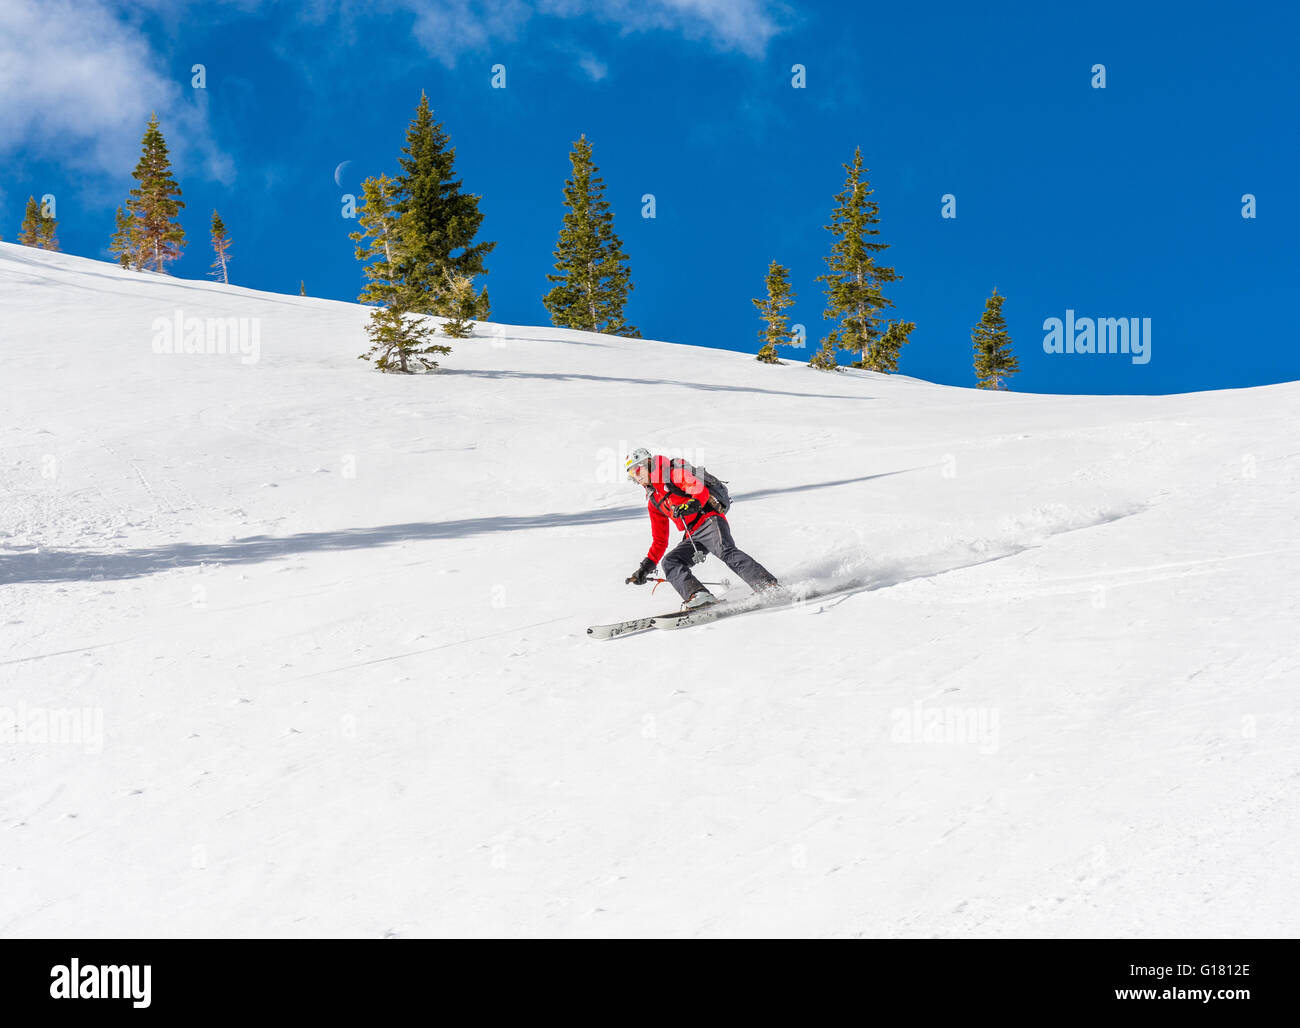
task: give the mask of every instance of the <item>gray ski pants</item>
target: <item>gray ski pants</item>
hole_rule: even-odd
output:
[[[777,579],[753,558],[736,547],[727,522],[722,516],[709,518],[696,530],[666,554],[660,563],[664,575],[684,601],[703,587],[691,570],[696,547],[717,557],[753,589],[757,590],[777,583]]]

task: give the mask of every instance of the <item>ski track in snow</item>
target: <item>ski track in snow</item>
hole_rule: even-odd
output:
[[[431,376],[381,377],[356,360],[366,311],[354,305],[176,280],[0,242],[0,346],[7,348],[6,416],[0,424],[0,721],[1,932],[9,935],[540,936],[1294,936],[1299,657],[1297,385],[1158,397],[997,395],[862,372],[761,366],[748,355],[548,328],[481,325]],[[622,446],[684,452],[731,482],[736,542],[808,599],[685,629],[593,642],[585,626],[671,610],[673,594],[623,585],[650,542],[645,507],[621,474]],[[150,323],[181,308],[189,315],[261,317],[262,360],[152,353]],[[700,577],[727,574],[712,557]]]

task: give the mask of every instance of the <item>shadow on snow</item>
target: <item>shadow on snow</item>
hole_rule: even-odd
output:
[[[282,537],[259,535],[221,543],[171,543],[158,546],[115,551],[63,550],[0,555],[0,584],[119,580],[203,564],[224,565],[256,563],[301,553],[376,547],[407,541],[459,538],[492,533],[603,524],[645,518],[647,508],[641,506],[563,513],[488,516],[440,522],[424,522],[302,533]],[[854,484],[917,470],[915,468],[826,482],[760,490],[735,496],[736,501],[750,501],[776,495]]]

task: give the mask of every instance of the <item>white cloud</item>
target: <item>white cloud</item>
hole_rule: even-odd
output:
[[[513,41],[531,13],[528,5],[519,0],[443,0],[432,3],[416,1],[404,4],[416,15],[412,33],[425,50],[451,68],[463,51],[481,51],[494,41]]]
[[[771,39],[782,31],[775,12],[781,8],[768,0],[539,0],[539,10],[562,17],[587,15],[618,26],[625,32],[660,30],[680,33],[689,39],[703,39],[726,51],[737,51],[751,57],[762,58]]]
[[[600,81],[608,75],[608,67],[591,53],[581,53],[578,58],[578,65],[592,81]]]
[[[266,5],[256,0],[134,0],[129,6],[118,0],[0,0],[0,155],[29,150],[81,169],[127,176],[138,158],[140,139],[151,111],[159,114],[178,171],[230,183],[236,174],[233,162],[214,141],[208,117],[206,91],[190,89],[187,70],[155,52],[138,20],[147,16],[174,32],[186,16],[201,10],[205,19],[236,18]],[[411,33],[423,49],[450,68],[464,52],[486,52],[494,43],[515,41],[534,16],[552,21],[588,19],[617,28],[623,34],[654,31],[674,32],[724,50],[761,58],[772,38],[783,31],[776,14],[787,10],[775,0],[375,0],[304,0],[296,10],[298,19],[318,29],[351,31],[378,11],[401,12],[412,17]],[[608,76],[607,64],[586,51],[580,51],[576,66],[595,82]]]
[[[772,0],[536,0],[531,4],[520,0],[389,0],[389,6],[404,9],[414,16],[413,35],[426,51],[451,68],[464,52],[484,52],[493,42],[513,42],[535,13],[558,19],[590,18],[619,28],[624,34],[656,30],[680,33],[688,39],[704,40],[721,50],[739,52],[751,57],[762,57],[771,39],[783,30],[775,12],[786,10]],[[587,72],[594,78],[601,78],[595,61]]]
[[[234,178],[233,162],[213,142],[207,115],[206,93],[168,76],[141,29],[117,17],[115,5],[99,0],[0,0],[0,153],[27,149],[82,169],[128,176],[138,159],[140,140],[150,113],[157,111],[178,171],[199,172],[225,183]]]

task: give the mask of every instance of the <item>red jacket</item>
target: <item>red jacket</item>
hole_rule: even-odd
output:
[[[651,461],[651,483],[646,489],[652,532],[652,543],[646,558],[657,564],[666,551],[669,537],[669,520],[681,531],[693,533],[710,518],[722,516],[708,505],[710,494],[705,482],[680,466],[672,467],[668,457],[657,455]],[[672,508],[697,499],[702,510],[683,519],[675,515]]]

